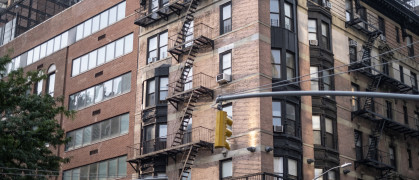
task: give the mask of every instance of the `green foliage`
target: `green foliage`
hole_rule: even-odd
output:
[[[4,73],[6,66],[11,60],[8,56],[0,57],[0,111],[1,115],[0,122],[0,179],[46,179],[46,176],[38,176],[47,174],[56,175],[61,163],[66,163],[70,159],[58,157],[56,154],[58,146],[66,143],[70,140],[65,137],[65,133],[59,124],[57,118],[63,115],[72,118],[75,113],[67,110],[62,106],[63,98],[59,98],[55,99],[49,95],[37,95],[29,93],[36,82],[47,77],[38,72],[24,72],[21,68],[8,74],[6,78]],[[50,171],[39,171],[17,170],[17,169],[46,170]],[[27,174],[23,176],[17,176],[13,174]],[[30,174],[37,174],[36,176]]]

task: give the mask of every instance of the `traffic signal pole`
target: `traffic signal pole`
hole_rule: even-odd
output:
[[[384,98],[401,99],[406,100],[410,100],[419,101],[419,95],[402,94],[396,93],[386,93],[374,92],[344,91],[278,91],[274,92],[271,92],[253,93],[233,95],[219,95],[216,99],[216,103],[220,103],[224,101],[231,100],[249,98],[259,97],[286,96],[350,96],[365,97]]]

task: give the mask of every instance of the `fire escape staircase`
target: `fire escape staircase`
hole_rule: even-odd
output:
[[[199,149],[201,147],[198,145],[194,145],[190,146],[189,150],[184,152],[182,156],[182,160],[181,162],[183,165],[179,176],[179,180],[180,180],[183,178],[188,178],[190,171],[193,165]]]

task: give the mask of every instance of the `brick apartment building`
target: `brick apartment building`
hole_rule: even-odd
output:
[[[350,167],[333,169],[321,177],[328,180],[339,179],[419,179],[419,103],[414,101],[363,97],[322,96],[251,98],[222,102],[222,108],[233,120],[232,135],[229,139],[231,150],[213,148],[216,110],[215,98],[220,95],[250,92],[262,92],[296,90],[321,90],[370,91],[417,94],[419,69],[416,55],[419,51],[419,20],[414,1],[390,0],[297,0],[95,0],[71,1],[23,0],[11,5],[0,12],[1,26],[1,56],[13,49],[9,71],[21,67],[27,70],[44,69],[49,78],[35,85],[33,93],[43,93],[65,97],[64,105],[78,113],[74,120],[63,118],[57,119],[73,141],[55,151],[61,156],[72,157],[71,162],[63,165],[59,179],[227,179],[312,179],[333,167],[352,162]]]

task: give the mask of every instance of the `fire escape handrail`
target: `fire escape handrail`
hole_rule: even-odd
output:
[[[368,158],[368,151],[370,151],[370,145],[365,145],[363,146],[362,147],[362,153],[363,151],[362,157],[360,160],[356,160],[359,162],[364,161],[373,161],[377,163],[380,163],[386,166],[390,166],[391,168],[391,155],[390,153],[379,149],[380,148],[375,148],[375,149],[372,155],[371,153],[369,156],[373,156]]]
[[[193,42],[193,41],[201,37],[202,37],[213,40],[213,32],[214,28],[202,22],[197,24],[193,26],[194,31],[189,33],[190,34],[185,34],[188,36],[192,36],[193,34],[193,38],[186,41],[179,45],[175,46],[176,42],[176,37],[177,39],[178,34],[175,34],[171,36],[167,39],[169,39],[168,51],[172,50],[170,49],[180,48],[178,47],[188,46],[184,48],[191,47]],[[187,45],[190,44],[191,42],[191,45]]]

